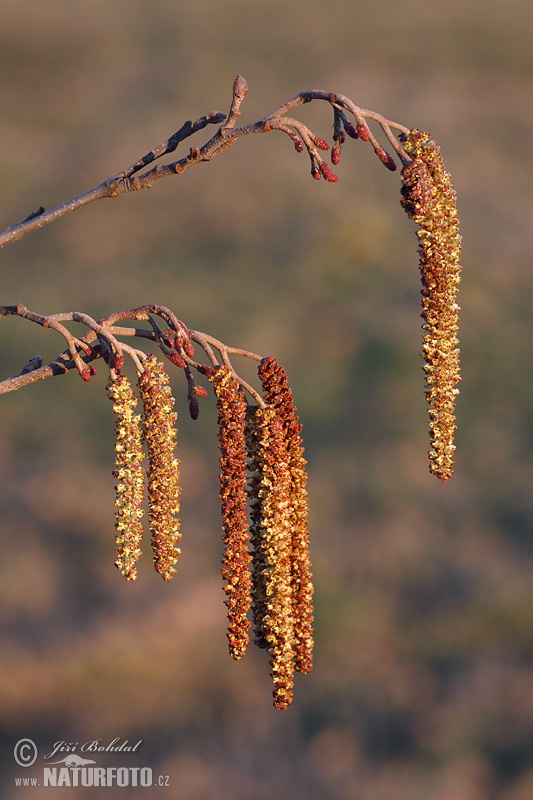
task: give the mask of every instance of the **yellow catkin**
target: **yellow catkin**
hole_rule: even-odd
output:
[[[222,566],[222,576],[226,583],[224,590],[227,596],[225,603],[228,610],[228,639],[230,655],[236,660],[241,659],[248,647],[250,623],[247,615],[251,605],[251,577],[249,567],[251,558],[249,552],[250,535],[247,517],[247,465],[245,431],[247,405],[241,388],[230,370],[225,367],[219,367],[211,378],[217,399],[220,459],[220,492],[223,535],[225,548]]]
[[[285,370],[272,358],[264,358],[259,367],[259,374],[265,394],[265,400],[276,412],[282,421],[288,456],[288,465],[291,481],[290,495],[291,553],[292,594],[293,602],[295,667],[299,672],[306,673],[311,672],[313,664],[314,632],[313,588],[309,544],[307,474],[301,435],[301,428]]]
[[[252,509],[253,569],[253,607],[257,644],[266,648],[270,656],[271,673],[274,686],[273,694],[275,707],[284,711],[292,701],[294,681],[294,626],[292,597],[291,552],[292,548],[291,525],[291,481],[288,463],[288,457],[282,422],[273,409],[256,407],[249,411],[247,428],[250,456],[250,489]]]
[[[419,261],[422,279],[423,316],[423,353],[426,377],[426,396],[429,406],[431,449],[429,453],[430,471],[444,482],[452,476],[454,464],[455,402],[459,391],[456,387],[461,378],[457,332],[459,307],[456,302],[457,291],[460,280],[460,260],[461,242],[455,192],[450,176],[445,170],[439,147],[428,134],[414,129],[405,140],[404,148],[412,160],[402,171],[402,206],[419,227]]]
[[[148,501],[151,538],[155,569],[167,581],[171,580],[176,571],[174,566],[177,562],[181,551],[175,546],[181,539],[179,515],[180,509],[179,461],[175,456],[177,434],[175,426],[177,415],[174,411],[174,400],[169,383],[169,379],[163,364],[150,354],[143,363],[143,371],[138,378],[138,386],[143,404],[143,413],[142,417],[144,437],[147,445],[149,466],[148,471]]]
[[[143,533],[142,519],[143,515],[144,481],[144,471],[142,465],[144,454],[142,441],[141,418],[135,412],[137,401],[129,381],[125,375],[120,375],[117,379],[108,383],[107,394],[112,401],[115,418],[115,469],[112,473],[116,480],[115,519],[117,554],[115,564],[127,581],[134,581],[137,577],[137,570],[135,565],[141,555],[140,545]]]

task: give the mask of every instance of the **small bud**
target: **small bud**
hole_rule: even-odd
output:
[[[311,170],[311,174],[314,179],[316,180],[320,180],[321,178],[321,171],[317,166],[313,165]]]
[[[191,342],[189,341],[185,341],[183,345],[183,349],[186,355],[190,358],[194,358],[195,352],[194,348]]]
[[[323,138],[319,137],[315,139],[316,146],[321,150],[326,151],[330,149],[328,142],[323,139]]]
[[[346,132],[350,137],[354,139],[358,139],[359,138],[359,134],[356,128],[350,122],[346,120],[345,122],[343,119],[343,124]]]
[[[337,140],[332,147],[331,154],[331,160],[333,165],[336,166],[339,164],[341,155],[341,145]]]
[[[117,372],[121,370],[124,365],[124,357],[123,355],[117,356],[119,355],[115,356],[114,367]]]
[[[379,145],[374,147],[374,151],[382,163],[391,171],[396,171],[396,163],[390,155],[384,148]]]
[[[189,413],[192,420],[194,421],[198,419],[200,409],[198,401],[196,396],[192,396],[189,401]]]
[[[79,374],[82,380],[86,382],[89,382],[93,374],[94,374],[89,366],[87,366],[81,370],[80,369]]]
[[[211,377],[214,373],[214,369],[212,366],[199,364],[196,368],[203,375],[207,377]]]
[[[326,181],[334,183],[338,181],[338,176],[334,173],[326,162],[320,162],[320,170],[322,174]]]
[[[240,75],[237,75],[234,81],[233,86],[233,94],[235,97],[244,98],[248,91],[248,85],[246,79]]]
[[[304,148],[302,141],[298,139],[294,139],[294,144],[295,150],[299,153],[303,152]]]
[[[368,126],[364,123],[360,123],[357,127],[357,133],[359,138],[363,141],[368,141],[370,137],[370,132]]]
[[[196,396],[201,397],[206,397],[208,394],[207,390],[202,386],[196,385],[194,387],[194,392]]]
[[[162,351],[165,356],[176,366],[180,368],[186,368],[186,363],[182,357],[182,356],[177,353],[169,353]]]

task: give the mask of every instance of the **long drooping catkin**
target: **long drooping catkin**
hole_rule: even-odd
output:
[[[110,381],[107,387],[108,396],[113,402],[113,409],[115,417],[115,469],[112,474],[116,479],[115,519],[117,554],[115,564],[127,581],[133,581],[138,577],[135,565],[141,555],[140,545],[143,533],[142,519],[143,515],[144,479],[144,471],[142,465],[144,458],[142,439],[141,418],[135,412],[137,401],[129,381],[125,375],[120,375],[116,380]]]
[[[307,474],[301,435],[302,426],[299,421],[285,370],[272,358],[265,358],[260,363],[259,374],[265,394],[265,400],[276,412],[282,421],[288,456],[288,465],[290,476],[291,569],[294,634],[295,665],[297,670],[303,673],[312,671],[314,639],[313,587],[309,547]]]
[[[260,646],[266,648],[270,656],[271,673],[274,686],[274,706],[285,710],[292,701],[294,680],[294,625],[292,596],[291,553],[292,547],[291,524],[291,484],[285,435],[282,422],[272,407],[263,408],[255,407],[249,411],[247,428],[251,470],[250,489],[252,509],[253,571],[253,606],[256,640]]]
[[[181,551],[175,546],[181,539],[179,515],[180,509],[179,460],[175,457],[176,440],[177,436],[175,426],[177,415],[174,411],[174,402],[167,374],[163,366],[152,354],[143,363],[143,371],[138,378],[138,385],[143,405],[143,433],[147,444],[149,465],[148,472],[148,499],[151,540],[154,557],[154,567],[167,582],[176,573],[175,566]]]
[[[241,388],[228,368],[218,367],[211,378],[217,398],[220,458],[220,491],[223,534],[225,547],[222,568],[222,577],[227,582],[224,588],[227,598],[225,602],[228,610],[228,638],[230,654],[236,660],[240,659],[245,653],[249,640],[248,632],[251,625],[247,615],[251,602],[251,579],[249,567],[251,557],[248,551],[250,535],[247,519],[247,468],[245,430],[247,405]]]
[[[455,401],[459,391],[456,387],[460,379],[458,337],[458,306],[455,300],[460,279],[460,252],[461,242],[455,192],[450,176],[445,170],[439,147],[428,134],[414,129],[405,140],[404,149],[413,160],[402,170],[402,204],[407,214],[419,225],[419,263],[422,277],[423,317],[424,323],[423,352],[426,376],[426,396],[429,406],[431,448],[429,455],[431,472],[444,481],[452,476],[454,463]]]

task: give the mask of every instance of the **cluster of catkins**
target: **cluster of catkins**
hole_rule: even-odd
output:
[[[264,393],[264,406],[247,405],[242,389],[228,368],[218,367],[211,378],[217,398],[220,454],[220,479],[225,550],[222,573],[226,583],[229,646],[232,657],[237,660],[243,656],[249,642],[249,613],[251,609],[256,644],[269,652],[275,707],[285,710],[292,700],[295,670],[305,674],[311,671],[313,654],[313,592],[307,522],[307,473],[300,434],[301,430],[286,373],[272,357],[260,362],[259,375]]]
[[[312,670],[313,648],[313,592],[307,522],[307,476],[299,422],[285,371],[271,357],[262,360],[258,369],[264,396],[262,405],[248,405],[242,388],[231,369],[222,365],[208,372],[217,399],[220,455],[220,491],[224,544],[222,571],[228,616],[228,642],[231,656],[238,661],[246,651],[253,619],[255,643],[269,652],[275,707],[285,710],[292,701],[295,669],[303,674]],[[149,520],[155,568],[167,581],[172,578],[180,551],[176,546],[181,537],[179,518],[180,501],[179,462],[175,456],[176,436],[174,402],[165,368],[154,356],[147,356],[137,383],[143,410],[141,416],[135,412],[138,401],[130,382],[122,373],[108,384],[108,393],[114,405],[116,444],[115,450],[117,566],[128,581],[137,579],[136,563],[141,555],[142,523],[145,480],[144,463],[144,441],[148,459],[147,481]]]
[[[408,215],[419,227],[419,262],[422,279],[423,316],[423,353],[426,376],[426,396],[429,406],[431,449],[429,453],[430,471],[444,482],[452,476],[454,463],[455,403],[459,391],[456,387],[460,380],[460,365],[457,333],[459,307],[456,300],[461,268],[460,263],[461,238],[458,231],[459,225],[455,192],[449,173],[445,170],[439,147],[427,134],[414,128],[402,143],[412,161],[402,169],[402,205]]]
[[[145,476],[143,439],[146,444],[148,459],[147,479],[149,522],[155,568],[167,582],[173,577],[180,550],[176,546],[181,537],[179,517],[180,505],[179,462],[175,456],[176,436],[174,402],[167,373],[154,356],[150,355],[143,363],[143,372],[139,374],[137,384],[143,408],[141,416],[135,413],[138,401],[127,377],[123,373],[108,384],[107,392],[114,405],[116,443],[115,447],[116,509],[116,533],[117,556],[115,564],[127,580],[136,580],[137,574],[136,563],[141,555],[142,525]]]

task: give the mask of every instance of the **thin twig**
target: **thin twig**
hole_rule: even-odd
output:
[[[162,353],[184,370],[189,383],[191,382],[190,367],[196,369],[202,374],[206,374],[206,367],[193,358],[193,341],[200,345],[213,367],[219,366],[221,360],[233,373],[241,385],[261,406],[264,402],[258,393],[238,375],[230,361],[230,355],[242,356],[260,362],[261,356],[244,349],[228,346],[208,334],[190,330],[169,308],[152,304],[114,312],[105,319],[97,321],[84,312],[63,312],[45,316],[31,311],[22,304],[0,307],[0,316],[17,316],[57,332],[65,339],[67,347],[55,360],[46,366],[42,366],[42,357],[36,356],[24,366],[19,374],[0,382],[0,394],[12,392],[39,381],[69,372],[75,368],[84,380],[89,380],[94,371],[89,370],[88,364],[97,359],[103,358],[108,364],[112,374],[116,376],[124,361],[123,354],[128,354],[139,373],[143,371],[144,352],[120,341],[121,337],[134,337],[147,339],[157,344]],[[128,320],[136,321],[145,319],[150,322],[151,330],[117,325],[113,323]],[[63,323],[74,322],[85,326],[89,330],[81,337],[74,336]],[[163,330],[153,317],[159,316],[169,327]],[[220,361],[215,354],[215,349],[220,354]],[[91,345],[97,339],[99,344]]]
[[[305,124],[287,117],[288,113],[299,106],[319,99],[328,102],[335,112],[342,109],[353,115],[358,125],[364,125],[366,118],[377,123],[404,165],[411,160],[392,131],[408,135],[409,129],[370,110],[360,108],[342,94],[315,90],[301,92],[259,121],[236,129],[235,124],[241,113],[240,108],[249,88],[244,78],[238,75],[234,80],[231,106],[228,115],[221,112],[210,112],[193,122],[186,121],[179,130],[130,166],[80,195],[48,211],[41,207],[21,222],[5,229],[0,235],[0,248],[17,241],[29,234],[91,203],[104,198],[114,198],[126,193],[152,187],[159,180],[182,173],[192,166],[209,161],[226,150],[240,138],[277,129],[294,137],[289,132],[291,127],[295,129],[307,148],[313,164],[312,170],[314,178],[320,178],[320,171],[329,181],[337,178],[328,176],[328,171],[318,168],[321,162],[314,146],[318,138]],[[220,125],[216,133],[202,147],[192,147],[186,156],[172,163],[157,165],[142,173],[145,168],[156,160],[176,150],[183,141],[209,125]],[[375,148],[378,142],[370,131],[370,140]]]

